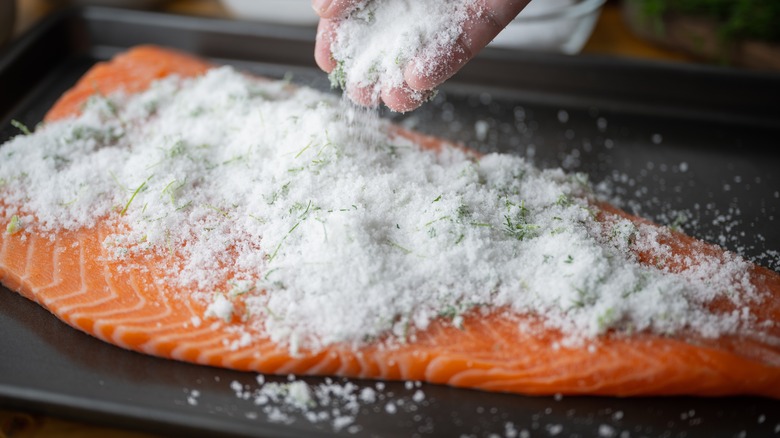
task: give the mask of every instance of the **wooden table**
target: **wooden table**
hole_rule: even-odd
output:
[[[607,4],[591,37],[584,48],[583,53],[659,60],[675,62],[698,62],[695,58],[683,53],[660,47],[647,42],[634,35],[622,20],[619,4],[616,0],[611,0]],[[51,437],[68,438],[152,438],[154,435],[107,428],[19,411],[0,410],[0,437],[47,438]],[[31,27],[43,17],[56,10],[55,3],[49,0],[19,0],[15,36],[19,35]],[[174,0],[162,10],[179,14],[227,18],[230,14],[215,0]]]

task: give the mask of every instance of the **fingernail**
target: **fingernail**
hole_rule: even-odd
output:
[[[321,15],[322,13],[326,12],[330,5],[332,0],[312,0],[312,6],[313,8],[317,13]]]

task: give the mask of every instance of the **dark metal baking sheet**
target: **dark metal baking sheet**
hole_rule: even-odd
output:
[[[572,57],[489,49],[448,83],[434,101],[408,115],[383,114],[416,129],[460,141],[484,151],[521,153],[540,166],[557,166],[586,173],[616,196],[613,200],[625,208],[664,223],[672,223],[683,210],[689,218],[682,228],[698,237],[719,243],[777,271],[780,245],[780,76],[768,74],[582,56]],[[116,348],[66,326],[42,308],[4,288],[0,294],[0,405],[112,426],[175,436],[331,436],[337,434],[328,422],[314,423],[291,411],[292,424],[273,422],[253,402],[237,398],[230,384],[234,381],[256,389],[255,375],[158,359]],[[0,53],[0,143],[15,134],[11,118],[34,126],[57,97],[95,63],[136,44],[151,43],[174,47],[274,78],[292,72],[294,81],[327,90],[327,81],[312,63],[314,29],[277,26],[101,8],[78,8],[58,14]],[[360,427],[339,434],[362,436],[507,436],[525,429],[532,436],[640,436],[697,437],[780,436],[780,401],[754,397],[695,398],[531,397],[473,391],[423,384],[424,403],[410,403],[413,392],[402,383],[387,383],[382,403],[363,406],[354,423]],[[373,387],[377,382],[352,380],[359,387]],[[388,402],[399,408],[394,415],[383,410]],[[322,378],[302,378],[313,385],[324,382]],[[187,402],[198,390],[197,405]]]

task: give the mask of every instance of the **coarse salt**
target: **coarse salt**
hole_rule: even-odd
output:
[[[145,269],[146,256],[157,255],[171,261],[161,282],[207,305],[203,321],[245,321],[247,329],[293,349],[320,348],[340,341],[359,345],[389,334],[398,342],[408,341],[437,318],[448,318],[458,327],[470,310],[504,308],[537,315],[574,339],[598,336],[608,330],[671,333],[685,329],[710,337],[749,328],[753,318],[739,312],[715,315],[707,307],[712,300],[725,298],[739,308],[761,297],[749,281],[748,263],[733,254],[678,256],[663,242],[674,238],[667,229],[616,218],[596,219],[590,185],[584,175],[537,169],[518,156],[497,153],[477,157],[445,143],[439,152],[423,148],[374,114],[359,111],[331,95],[279,81],[258,81],[225,66],[193,79],[168,78],[155,82],[145,93],[93,97],[79,116],[41,126],[34,134],[17,136],[0,148],[1,216],[7,223],[15,217],[25,225],[19,232],[53,236],[60,231],[92,227],[101,222],[113,224],[116,231],[104,239],[105,256],[125,263],[124,269]],[[639,263],[636,250],[654,256],[654,264]]]
[[[405,81],[404,76],[407,67],[417,76],[427,76],[436,73],[442,61],[459,49],[456,42],[463,31],[464,25],[479,9],[475,0],[442,1],[438,0],[373,0],[360,2],[350,15],[338,23],[331,47],[332,55],[337,64],[330,76],[333,85],[348,89],[364,89],[376,101],[380,91],[402,87]]]

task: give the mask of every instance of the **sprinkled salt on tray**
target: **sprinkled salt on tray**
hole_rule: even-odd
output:
[[[196,325],[240,320],[294,352],[343,342],[359,345],[385,336],[402,344],[437,318],[446,317],[457,327],[469,311],[501,311],[540,315],[547,325],[562,330],[574,343],[609,331],[672,333],[684,330],[711,337],[749,329],[753,319],[746,306],[762,298],[748,280],[749,263],[734,255],[674,255],[665,241],[673,238],[669,230],[601,213],[585,175],[536,169],[521,157],[503,154],[475,155],[451,144],[428,150],[376,115],[359,111],[327,94],[277,81],[258,81],[224,66],[195,79],[168,78],[157,82],[145,93],[93,97],[78,117],[41,126],[32,135],[19,135],[0,149],[1,217],[13,224],[13,233],[53,235],[56,231],[93,227],[99,220],[114,222],[117,231],[102,242],[116,261],[130,260],[130,255],[176,255],[161,283],[195,289],[195,296],[208,307]],[[712,313],[709,303],[725,299],[739,310],[725,314]],[[640,263],[635,252],[653,255],[653,264]],[[252,342],[246,333],[235,347]],[[125,269],[142,269],[128,263]]]

